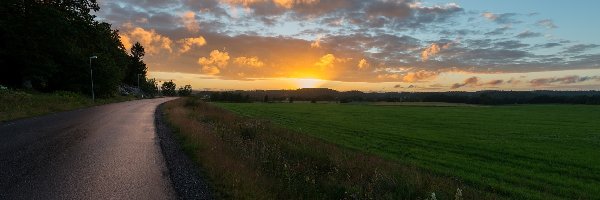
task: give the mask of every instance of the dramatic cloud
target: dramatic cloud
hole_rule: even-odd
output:
[[[589,39],[561,38],[549,32],[560,28],[552,20],[525,13],[499,13],[468,10],[455,3],[441,3],[412,0],[338,0],[334,1],[316,0],[205,0],[201,1],[183,0],[153,1],[125,0],[120,2],[100,1],[102,8],[98,14],[100,20],[110,22],[114,28],[118,28],[122,43],[129,49],[134,42],[140,42],[145,48],[148,55],[145,59],[150,71],[201,74],[215,79],[236,80],[250,80],[280,78],[308,78],[350,82],[397,82],[414,83],[414,87],[427,88],[437,81],[447,81],[441,84],[446,88],[450,85],[455,89],[465,87],[500,87],[517,84],[530,86],[530,80],[523,79],[513,80],[492,80],[479,74],[547,72],[566,70],[600,69],[599,45],[589,42]],[[443,73],[460,73],[461,79],[474,75],[471,79],[452,85]]]
[[[171,46],[173,42],[170,38],[163,36],[159,34],[154,30],[146,30],[139,27],[135,27],[129,31],[125,32],[120,35],[121,40],[126,48],[131,48],[134,42],[139,42],[145,49],[146,53],[150,55],[160,53],[163,49],[169,52],[173,52]]]

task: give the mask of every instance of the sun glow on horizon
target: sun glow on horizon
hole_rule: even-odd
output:
[[[301,88],[314,88],[322,86],[325,82],[325,80],[318,79],[312,78],[296,78],[295,81],[298,87]]]

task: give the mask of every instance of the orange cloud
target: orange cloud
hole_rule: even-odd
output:
[[[236,64],[253,67],[257,67],[256,68],[264,66],[264,63],[257,58],[259,57],[236,57],[233,62]]]
[[[321,36],[317,37],[316,39],[312,44],[311,42],[311,47],[314,48],[320,48],[321,46],[320,44],[321,40]]]
[[[169,38],[156,33],[154,29],[146,30],[140,27],[136,27],[131,30],[127,32],[123,32],[123,33],[119,35],[123,44],[124,44],[127,49],[131,48],[132,44],[135,42],[139,42],[145,49],[146,53],[151,55],[156,54],[164,50],[168,51],[170,54],[172,51],[172,40]]]
[[[192,47],[197,46],[197,47],[204,46],[206,43],[206,41],[204,37],[200,36],[199,37],[193,38],[186,38],[179,41],[180,45],[181,43],[180,53],[184,53],[189,51]]]
[[[187,30],[195,33],[199,31],[200,29],[199,24],[196,20],[195,17],[195,13],[191,11],[188,11],[182,14],[184,15],[181,16],[181,20]]]
[[[424,80],[430,80],[435,78],[440,73],[438,72],[433,71],[419,70],[421,71],[414,72],[410,72],[408,73],[402,78],[403,82],[416,82]]]
[[[430,56],[432,56],[436,54],[440,51],[440,48],[438,44],[434,43],[422,51],[421,56],[422,61],[424,61],[428,60]]]
[[[357,65],[359,69],[364,69],[370,66],[370,65],[365,59],[361,59],[358,63],[358,65]]]
[[[333,67],[334,61],[335,63],[336,57],[332,54],[327,54],[325,55],[319,59],[319,61],[315,63],[315,66],[317,66],[321,68],[322,69]]]
[[[448,49],[454,42],[450,43],[447,43],[441,46],[439,45],[441,44],[433,43],[428,47],[424,49],[421,53],[421,57],[422,61],[426,61],[427,60],[432,56],[436,55],[437,54],[443,49]]]
[[[222,71],[220,70],[226,67],[230,58],[229,54],[226,52],[222,52],[218,50],[212,50],[208,58],[204,57],[202,57],[198,59],[198,65],[199,63],[202,67],[202,72],[206,74],[213,75],[219,74]]]

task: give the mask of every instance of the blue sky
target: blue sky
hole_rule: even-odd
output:
[[[458,0],[451,2],[455,2],[468,10],[481,11],[488,11],[500,13],[520,13],[524,14],[531,13],[537,13],[538,18],[543,18],[552,19],[560,29],[555,30],[554,34],[560,37],[573,39],[588,43],[600,43],[600,38],[596,36],[600,35],[600,22],[596,21],[600,18],[600,12],[597,11],[600,6],[600,1],[590,0],[561,1],[545,0]],[[427,2],[442,3],[449,1],[436,0]]]

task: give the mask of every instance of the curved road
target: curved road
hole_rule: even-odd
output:
[[[158,105],[174,98],[163,98],[161,99],[149,99],[111,104],[0,124],[0,199],[172,199],[176,198],[155,131],[154,112]]]

